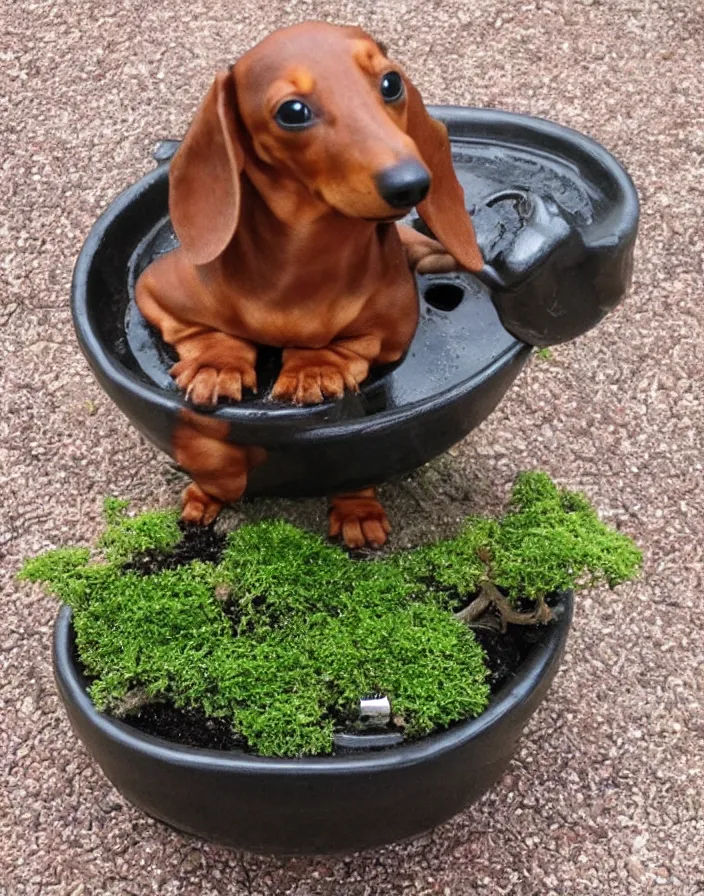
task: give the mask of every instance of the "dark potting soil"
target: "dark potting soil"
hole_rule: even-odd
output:
[[[190,709],[179,709],[168,703],[159,703],[142,707],[138,712],[124,720],[129,725],[143,732],[188,746],[199,747],[226,751],[243,747],[243,741],[236,736],[227,721],[208,717],[202,711]]]
[[[545,626],[539,625],[508,625],[505,632],[500,631],[497,614],[493,619],[497,624],[493,626],[478,625],[474,629],[475,637],[485,651],[487,666],[489,670],[489,683],[493,697],[500,688],[512,678],[535,646],[543,638]],[[558,615],[561,598],[560,594],[547,596],[546,603],[552,608],[558,607]],[[532,605],[530,601],[518,600],[515,607],[519,612],[530,612]],[[489,618],[491,622],[491,612]]]
[[[144,733],[183,745],[223,751],[247,748],[225,720],[211,718],[198,710],[178,708],[166,701],[141,707],[138,712],[122,720],[126,723]],[[498,619],[488,614],[474,629],[475,636],[485,652],[489,675],[488,683],[493,697],[513,678],[536,644],[544,635],[544,626],[508,625],[505,632],[501,632]],[[181,524],[184,535],[182,540],[171,553],[147,552],[124,567],[147,576],[165,569],[173,569],[197,559],[209,562],[218,562],[226,545],[226,537],[212,528]],[[236,628],[238,620],[229,601],[222,606]],[[553,606],[560,601],[557,594],[547,602]],[[364,563],[364,556],[358,559]]]
[[[212,527],[208,527],[178,522],[183,534],[183,538],[171,552],[155,551],[145,552],[123,568],[127,571],[132,571],[145,575],[150,575],[165,570],[170,570],[189,563],[195,560],[218,563],[226,545],[226,535],[215,531]]]
[[[474,633],[477,640],[485,651],[487,666],[489,670],[488,682],[493,696],[516,672],[530,651],[532,646],[530,642],[526,643],[525,632],[520,630],[524,627],[511,625],[503,634],[500,630],[480,627],[476,628]]]

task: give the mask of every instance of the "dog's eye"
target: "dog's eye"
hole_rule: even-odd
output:
[[[382,96],[386,102],[393,102],[401,98],[404,92],[404,84],[401,76],[398,72],[392,71],[386,74],[382,79],[380,87],[380,91]]]
[[[280,126],[285,129],[292,130],[304,128],[311,124],[313,120],[313,114],[310,108],[305,104],[299,100],[289,100],[282,103],[278,108],[275,115],[275,119]]]

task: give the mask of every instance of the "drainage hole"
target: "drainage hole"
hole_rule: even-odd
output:
[[[458,307],[464,296],[464,291],[463,287],[455,283],[445,282],[431,284],[425,289],[424,294],[425,301],[432,307],[438,310],[445,311],[452,311]]]

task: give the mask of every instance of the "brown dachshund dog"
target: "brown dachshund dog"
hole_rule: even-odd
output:
[[[341,397],[345,389],[357,390],[374,364],[394,362],[403,356],[417,327],[419,307],[413,271],[481,270],[483,261],[453,166],[446,127],[429,116],[417,90],[381,45],[359,29],[307,23],[275,32],[216,77],[170,166],[169,209],[180,247],[153,262],[137,281],[136,300],[142,313],[179,355],[171,375],[195,407],[215,406],[221,398],[239,402],[245,389],[256,390],[257,345],[282,348],[282,365],[271,399],[309,405]],[[262,460],[228,443],[196,415],[175,436],[176,458],[195,480],[184,493],[184,519],[211,522],[223,504],[243,494],[248,468]],[[372,489],[332,499],[330,535],[341,534],[349,546],[384,543],[390,527]],[[395,223],[415,206],[436,240]]]

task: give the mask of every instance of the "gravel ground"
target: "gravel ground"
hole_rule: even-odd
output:
[[[689,0],[472,0],[407,0],[400,2],[301,0],[283,3],[134,0],[4,0],[0,6],[2,41],[2,139],[0,468],[3,481],[0,687],[1,729],[0,893],[6,896],[285,894],[483,894],[704,894],[704,730],[701,628],[704,404],[702,366],[703,329],[704,11]],[[140,438],[99,390],[76,346],[67,305],[72,264],[92,221],[113,196],[147,170],[153,140],[182,134],[216,67],[233,59],[274,27],[307,18],[361,23],[392,46],[430,102],[459,102],[535,113],[581,129],[602,141],[627,164],[644,201],[642,229],[632,296],[597,331],[554,351],[552,361],[534,361],[490,420],[459,447],[452,461],[455,488],[447,510],[499,508],[517,471],[540,466],[565,485],[586,490],[606,518],[634,536],[646,553],[646,572],[639,584],[581,598],[565,665],[501,784],[478,805],[421,840],[345,859],[279,861],[238,855],[182,838],[126,806],[78,745],[56,700],[48,645],[57,605],[34,588],[16,586],[13,576],[22,558],[44,548],[94,537],[103,495],[112,491],[145,506],[175,502],[179,486],[162,458]],[[389,488],[389,503],[401,542],[411,526],[429,523],[399,489]],[[322,528],[322,506],[290,507]]]

